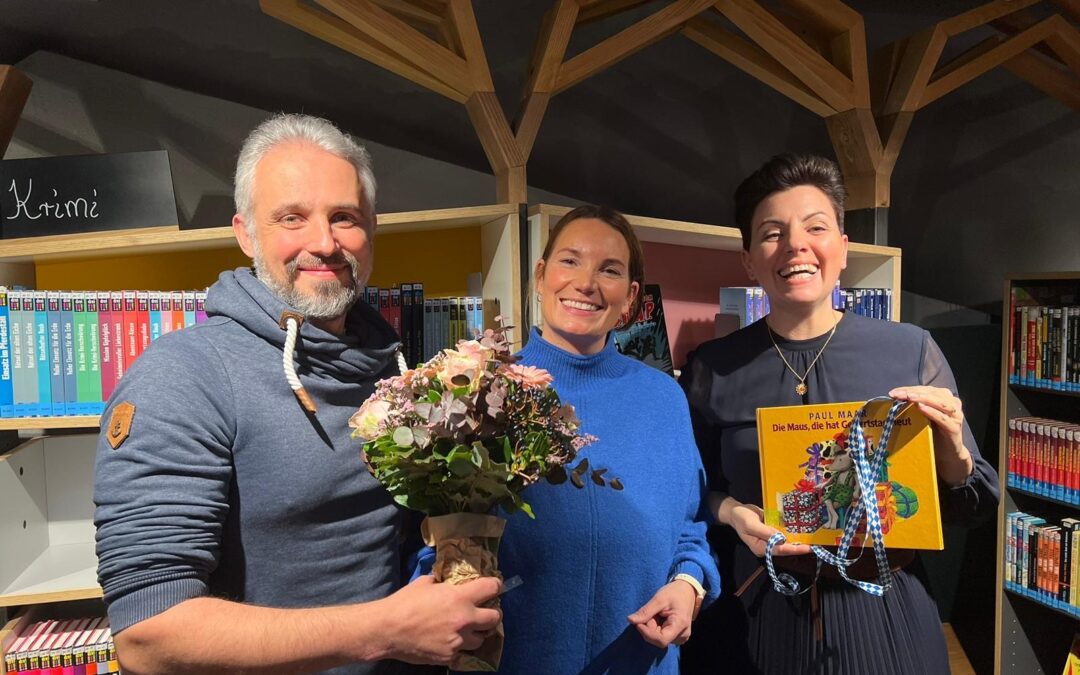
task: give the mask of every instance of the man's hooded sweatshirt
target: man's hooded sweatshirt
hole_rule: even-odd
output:
[[[247,268],[222,273],[207,295],[207,322],[162,336],[125,372],[109,402],[97,452],[94,498],[99,576],[114,633],[188,599],[208,595],[269,607],[313,607],[374,600],[393,593],[401,584],[401,538],[406,517],[365,468],[347,422],[381,378],[396,374],[396,336],[379,314],[360,301],[348,313],[345,336],[335,336],[308,322],[301,324],[292,358],[300,381],[318,407],[314,415],[304,411],[285,378],[282,355],[287,332],[278,323],[287,308]],[[375,665],[340,672],[390,672],[392,664]],[[133,410],[125,439],[124,410]]]

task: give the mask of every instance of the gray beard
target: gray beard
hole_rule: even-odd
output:
[[[284,282],[278,279],[267,269],[257,244],[255,244],[254,264],[256,275],[277,298],[309,319],[330,320],[343,316],[355,303],[358,298],[358,289],[360,285],[358,264],[355,258],[348,254],[342,254],[341,258],[349,264],[351,271],[351,283],[343,286],[337,279],[318,282],[314,287],[314,294],[310,295],[300,291],[294,286],[300,261],[296,258],[285,266],[287,278]]]

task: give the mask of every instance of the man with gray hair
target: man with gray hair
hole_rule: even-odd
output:
[[[346,422],[382,378],[396,373],[397,337],[378,313],[356,299],[372,270],[375,184],[367,151],[324,119],[280,114],[256,128],[242,146],[236,173],[234,233],[255,267],[223,272],[207,294],[207,322],[157,339],[120,381],[106,410],[98,447],[95,482],[98,572],[124,672],[296,672],[385,673],[409,671],[401,662],[447,664],[458,649],[475,648],[500,619],[499,611],[482,607],[500,590],[498,580],[483,579],[456,587],[423,579],[402,587],[412,521],[365,469]]]

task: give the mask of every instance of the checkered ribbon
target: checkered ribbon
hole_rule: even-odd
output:
[[[886,397],[871,398],[856,414],[849,428],[847,447],[854,463],[861,494],[857,503],[853,504],[836,555],[816,544],[810,548],[818,558],[814,581],[815,583],[823,562],[835,566],[846,581],[872,595],[880,596],[891,587],[892,576],[885,550],[883,535],[875,494],[875,483],[887,455],[888,442],[897,417],[907,404],[903,401],[894,401],[885,420],[877,450],[872,458],[868,458],[868,445],[863,429],[863,418],[869,404],[880,400],[893,400]],[[878,584],[849,578],[846,570],[855,560],[848,558],[848,553],[864,513],[866,518],[866,531],[872,542],[879,575]],[[791,575],[784,573],[777,574],[773,562],[773,548],[786,540],[782,533],[778,532],[771,536],[766,546],[766,566],[775,589],[785,595],[797,595],[800,591],[799,584]]]

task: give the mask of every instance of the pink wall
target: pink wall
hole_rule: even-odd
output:
[[[674,368],[679,369],[685,364],[686,354],[700,343],[713,338],[715,321],[719,300],[719,288],[726,286],[740,286],[751,285],[740,262],[738,252],[714,250],[645,242],[646,282],[660,284],[669,340],[672,348]]]

